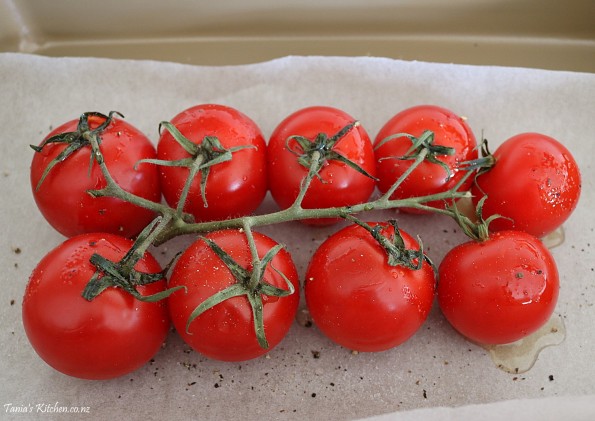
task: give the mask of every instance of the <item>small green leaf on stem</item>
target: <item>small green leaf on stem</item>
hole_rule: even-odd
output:
[[[161,300],[167,297],[177,290],[184,287],[170,288],[151,295],[141,295],[136,287],[160,281],[165,278],[175,258],[167,266],[164,270],[158,273],[144,273],[136,270],[135,266],[143,257],[154,240],[167,225],[170,220],[169,217],[157,217],[140,233],[132,246],[119,262],[114,262],[96,253],[91,256],[90,263],[97,269],[83,291],[82,295],[86,300],[91,301],[109,287],[119,287],[141,301],[152,302]]]
[[[297,157],[299,163],[310,171],[314,168],[317,177],[322,181],[319,172],[328,161],[335,160],[342,162],[361,174],[376,181],[378,179],[370,174],[363,168],[357,164],[334,150],[334,147],[353,129],[359,126],[359,121],[354,121],[344,127],[335,134],[330,137],[325,133],[320,133],[312,140],[300,135],[295,135],[289,136],[286,140],[286,148]],[[313,167],[313,161],[316,163]]]
[[[475,241],[484,241],[489,239],[489,224],[495,219],[504,217],[498,214],[492,215],[486,219],[483,218],[483,206],[488,197],[484,195],[478,202],[475,211],[475,222],[466,216],[461,214],[455,202],[450,208],[451,214],[453,218],[461,228],[465,235]]]
[[[496,164],[496,160],[492,153],[490,152],[487,139],[483,139],[479,145],[480,149],[480,157],[476,159],[459,163],[459,168],[466,171],[477,171],[476,177],[492,168]]]
[[[348,214],[345,218],[355,223],[369,232],[371,235],[387,253],[387,264],[391,266],[401,266],[413,270],[419,270],[423,267],[423,263],[426,262],[434,269],[434,264],[424,252],[423,245],[419,236],[417,240],[420,249],[407,249],[396,220],[389,220],[388,224],[393,228],[393,232],[390,237],[386,237],[382,232],[386,226],[381,224],[377,224],[372,227],[368,224]]]
[[[112,120],[115,113],[123,118],[122,114],[112,111],[107,115],[96,112],[86,112],[81,115],[76,130],[72,132],[67,132],[58,134],[47,139],[40,146],[29,145],[36,153],[41,153],[46,146],[52,144],[65,144],[66,146],[46,167],[39,181],[36,186],[36,190],[40,190],[39,189],[49,173],[56,165],[64,161],[74,153],[80,149],[90,144],[87,136],[96,136],[99,144],[101,141],[101,134],[103,130],[108,127]],[[89,124],[89,117],[99,117],[105,119],[100,125],[94,129],[90,129]],[[94,158],[96,160],[95,153],[90,153],[90,160],[89,175]]]
[[[451,170],[448,165],[438,158],[440,156],[445,156],[454,155],[456,151],[454,148],[441,145],[434,144],[434,132],[427,130],[417,137],[407,133],[399,133],[391,135],[381,140],[375,147],[376,150],[386,143],[401,138],[408,138],[412,144],[408,151],[403,156],[382,158],[386,159],[415,160],[424,150],[424,160],[441,166],[446,171],[446,180],[450,179],[453,175]]]

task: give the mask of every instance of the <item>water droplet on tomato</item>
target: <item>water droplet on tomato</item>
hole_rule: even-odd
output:
[[[60,273],[60,279],[67,285],[72,284],[72,279],[80,268],[84,266],[88,260],[87,246],[80,246],[65,262]]]
[[[547,323],[534,333],[520,340],[510,344],[498,345],[480,345],[487,350],[491,358],[498,368],[509,373],[524,373],[531,369],[534,365],[540,353],[546,348],[552,346],[559,345],[564,341],[566,334],[566,329],[562,318],[559,314],[554,314]]]

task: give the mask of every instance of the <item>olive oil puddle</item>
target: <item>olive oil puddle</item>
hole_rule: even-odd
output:
[[[564,340],[566,336],[566,329],[562,317],[555,313],[546,324],[533,334],[514,343],[501,345],[479,345],[487,350],[491,358],[498,368],[509,373],[522,373],[526,372],[532,368],[536,362],[540,353],[547,347],[561,344]],[[549,249],[559,246],[565,242],[565,233],[563,227],[559,228],[542,238],[543,244]]]
[[[566,329],[562,318],[559,314],[554,314],[549,321],[536,332],[520,340],[510,344],[500,345],[479,345],[487,350],[491,358],[498,368],[509,373],[522,373],[526,372],[532,368],[536,362],[540,353],[547,347],[561,344],[564,340],[566,336]]]
[[[565,232],[563,227],[559,227],[559,228],[542,238],[543,244],[549,249],[559,246],[565,241]]]

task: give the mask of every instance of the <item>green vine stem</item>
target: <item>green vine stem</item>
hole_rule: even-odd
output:
[[[162,271],[158,273],[145,273],[136,271],[134,267],[139,260],[141,260],[159,232],[167,225],[168,217],[157,217],[148,225],[144,228],[131,248],[119,262],[113,262],[96,253],[91,256],[90,263],[97,269],[83,291],[82,297],[90,302],[108,287],[119,287],[126,291],[140,301],[153,302],[162,300],[181,287],[172,288],[147,296],[142,295],[136,288],[140,285],[146,285],[164,279],[173,261]]]
[[[289,208],[265,214],[254,215],[218,221],[198,222],[193,222],[189,215],[180,214],[179,209],[173,209],[165,204],[151,201],[133,194],[121,188],[111,175],[104,161],[100,144],[100,132],[88,130],[81,133],[91,148],[91,157],[99,166],[106,181],[106,186],[99,190],[92,190],[87,193],[95,197],[106,196],[117,198],[148,209],[162,216],[167,219],[167,224],[161,228],[159,233],[153,240],[153,245],[158,246],[180,235],[207,233],[223,229],[236,228],[243,228],[248,218],[250,228],[306,219],[333,218],[375,210],[397,209],[404,207],[424,210],[455,217],[455,210],[435,208],[425,204],[429,202],[444,200],[453,200],[470,197],[470,191],[458,191],[464,179],[450,190],[430,195],[401,199],[390,199],[390,191],[394,191],[398,186],[428,155],[432,155],[428,148],[421,148],[407,172],[392,186],[391,190],[379,198],[363,203],[350,206],[310,209],[302,208],[301,203],[313,178],[317,176],[320,169],[318,151],[313,151],[309,161],[310,167],[307,175],[304,179],[298,196],[293,204]],[[425,133],[420,142],[414,142],[415,147],[431,139],[430,133]],[[468,171],[467,176],[472,173]]]
[[[133,194],[123,189],[113,178],[106,165],[101,151],[99,134],[92,131],[87,131],[82,134],[88,142],[92,150],[91,159],[98,164],[105,179],[107,185],[103,188],[98,190],[89,190],[87,193],[94,197],[114,197],[122,200],[150,210],[163,216],[168,215],[175,216],[175,211],[169,207],[160,203],[155,202]]]
[[[262,295],[284,296],[294,293],[293,285],[285,276],[271,265],[271,261],[283,246],[274,247],[261,259],[258,255],[252,229],[256,227],[306,219],[334,218],[341,217],[367,228],[365,224],[353,215],[374,210],[397,209],[403,207],[419,209],[452,217],[462,226],[466,233],[480,239],[484,237],[483,225],[476,225],[468,218],[460,214],[455,205],[443,208],[427,206],[427,202],[448,201],[470,197],[470,191],[458,191],[466,178],[476,171],[473,166],[452,189],[439,193],[403,199],[390,198],[399,185],[424,161],[445,166],[435,155],[450,155],[450,149],[433,144],[433,132],[426,131],[418,138],[405,134],[391,136],[383,141],[388,141],[397,136],[410,138],[412,147],[402,159],[413,161],[405,173],[379,198],[351,206],[311,209],[302,208],[302,203],[313,179],[318,176],[325,159],[336,159],[367,176],[366,172],[331,149],[350,130],[358,126],[356,121],[330,138],[323,132],[309,144],[310,140],[291,135],[286,142],[296,141],[303,155],[295,149],[291,150],[308,170],[296,199],[289,208],[264,214],[259,214],[224,220],[197,223],[182,211],[192,180],[201,171],[201,191],[204,203],[207,204],[205,193],[206,180],[211,166],[232,159],[232,152],[244,147],[224,150],[216,138],[203,139],[205,146],[198,146],[182,136],[174,126],[166,121],[161,123],[189,153],[189,159],[174,161],[144,160],[146,164],[189,167],[190,173],[176,209],[135,195],[121,188],[111,175],[105,163],[101,149],[101,130],[108,125],[114,111],[107,116],[97,113],[86,114],[105,116],[106,122],[98,129],[90,130],[87,123],[88,116],[83,115],[76,134],[77,141],[68,150],[90,146],[90,165],[98,164],[107,184],[103,189],[87,191],[92,197],[108,196],[120,199],[150,210],[159,215],[136,239],[131,249],[120,262],[112,262],[98,255],[92,256],[91,262],[97,269],[84,292],[83,297],[90,300],[110,286],[120,287],[140,300],[151,301],[165,298],[176,289],[168,289],[154,296],[143,297],[135,287],[163,279],[175,259],[160,274],[146,274],[135,271],[134,266],[151,245],[158,246],[180,235],[201,234],[226,229],[240,229],[245,233],[252,258],[250,271],[240,266],[214,242],[205,237],[201,237],[226,265],[238,282],[213,295],[198,306],[187,321],[187,328],[194,319],[211,307],[229,298],[241,295],[246,296],[252,308],[256,335],[259,343],[264,349],[269,347],[264,333]],[[429,262],[424,254],[421,241],[419,250],[404,250],[398,235],[391,239],[377,236],[371,227],[368,232],[387,250],[390,262],[416,268],[425,260]],[[287,281],[287,290],[274,287],[263,278],[268,265]],[[51,139],[48,143],[56,141],[69,142],[74,135],[69,134],[66,139]],[[488,224],[480,218],[481,207],[478,207],[479,221]],[[46,173],[52,169],[53,164],[46,169]],[[39,152],[42,148],[33,148]]]

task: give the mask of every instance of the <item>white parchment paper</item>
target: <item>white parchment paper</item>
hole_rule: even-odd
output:
[[[179,417],[199,419],[286,419],[339,420],[379,416],[383,419],[412,419],[416,416],[440,419],[475,419],[478,413],[500,414],[510,419],[524,419],[547,408],[563,410],[569,419],[595,419],[595,253],[594,170],[595,136],[595,74],[410,62],[374,58],[292,57],[247,66],[201,67],[161,62],[76,58],[50,58],[8,53],[0,55],[0,200],[2,225],[0,264],[0,418],[37,419],[55,408],[87,408],[91,419],[165,419]],[[64,240],[38,214],[29,187],[30,143],[38,144],[50,129],[87,111],[118,111],[156,142],[158,124],[190,106],[210,102],[234,106],[256,120],[267,137],[279,121],[298,108],[318,104],[340,107],[361,121],[372,137],[393,114],[412,105],[433,102],[465,116],[478,137],[487,137],[493,149],[510,136],[527,131],[538,131],[559,139],[573,152],[583,172],[583,193],[578,209],[564,227],[565,241],[552,250],[561,274],[560,297],[556,313],[566,325],[566,339],[559,345],[544,349],[532,369],[524,373],[510,374],[496,367],[486,350],[464,340],[451,329],[435,307],[425,325],[410,341],[395,349],[379,354],[356,354],[335,345],[298,318],[284,342],[265,357],[248,362],[231,364],[208,360],[195,353],[173,334],[151,363],[131,375],[110,381],[92,382],[70,378],[54,371],[38,358],[27,341],[21,323],[21,299],[30,272],[45,253]],[[436,216],[420,217],[397,215],[403,229],[422,237],[430,255],[437,263],[448,249],[464,239],[452,222]],[[312,251],[337,227],[313,229],[292,223],[261,229],[289,247],[302,276]],[[156,252],[165,261],[187,240],[180,238]],[[32,409],[30,414],[12,414],[17,409]],[[275,207],[268,198],[261,211]]]

